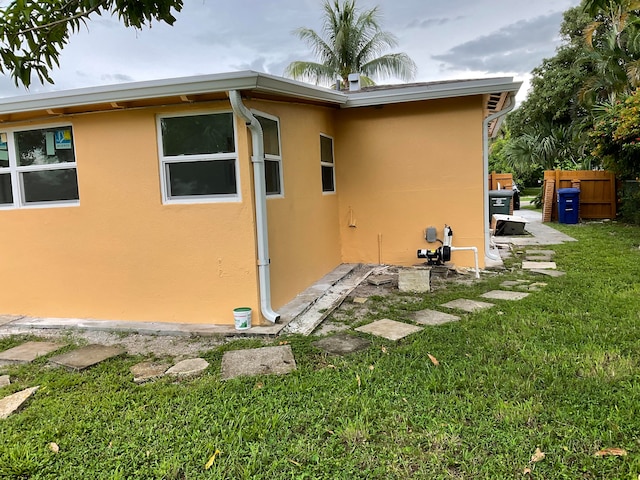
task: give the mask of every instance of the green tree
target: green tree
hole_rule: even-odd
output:
[[[348,85],[348,74],[359,73],[364,85],[374,85],[372,77],[380,76],[385,77],[393,76],[409,82],[414,76],[416,71],[416,64],[404,53],[381,54],[386,50],[398,46],[395,36],[382,30],[379,23],[380,17],[378,6],[362,12],[356,7],[355,0],[325,0],[324,5],[324,18],[322,34],[308,28],[300,28],[295,31],[298,37],[308,44],[320,62],[294,61],[285,69],[285,75],[295,78],[320,83],[331,84],[340,78],[344,85]]]
[[[53,68],[59,64],[59,55],[73,33],[86,24],[92,14],[102,15],[102,13],[116,15],[127,27],[141,28],[155,21],[173,24],[176,19],[172,13],[182,11],[183,0],[39,0],[13,0],[9,5],[0,9],[0,72],[11,75],[17,85],[30,86],[33,74],[42,82],[54,83],[50,75]]]

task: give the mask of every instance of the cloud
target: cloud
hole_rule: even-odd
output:
[[[458,45],[443,54],[433,55],[432,59],[442,62],[441,69],[446,70],[471,70],[489,72],[507,72],[526,73],[539,64],[542,58],[553,55],[555,46],[560,42],[558,34],[562,18],[562,12],[557,12],[552,14],[541,16],[528,20],[522,20],[502,28],[492,33]]]
[[[413,19],[405,28],[411,28],[426,29],[445,25],[449,23],[454,22],[461,20],[465,18],[464,16],[458,16],[451,18],[446,17],[434,18],[428,18],[423,20],[417,19]]]

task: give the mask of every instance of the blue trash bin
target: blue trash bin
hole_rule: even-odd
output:
[[[563,188],[557,190],[558,214],[559,223],[566,224],[577,224],[579,221],[579,202],[580,190],[576,188]]]

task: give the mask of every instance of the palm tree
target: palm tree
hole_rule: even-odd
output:
[[[332,84],[338,78],[347,86],[349,73],[360,73],[362,85],[374,85],[371,77],[380,76],[386,77],[393,76],[409,82],[414,76],[416,71],[416,64],[404,53],[380,54],[384,51],[397,45],[397,40],[392,34],[382,31],[379,24],[379,14],[378,7],[362,12],[357,9],[354,0],[324,0],[324,19],[322,35],[309,28],[300,28],[295,31],[298,37],[306,42],[321,62],[294,61],[285,69],[285,74],[295,79],[307,80],[316,83]]]

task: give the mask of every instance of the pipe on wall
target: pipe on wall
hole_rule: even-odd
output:
[[[488,116],[483,122],[483,178],[484,184],[483,188],[484,196],[484,211],[485,257],[495,261],[500,260],[500,256],[492,252],[490,246],[490,226],[489,210],[488,173],[489,141],[489,124],[495,119],[499,120],[515,108],[515,92],[510,92],[508,98],[508,105],[503,109]]]
[[[257,119],[243,103],[239,92],[235,90],[228,91],[232,108],[235,114],[244,120],[252,135],[252,155],[251,160],[253,165],[256,219],[256,229],[258,258],[259,290],[262,314],[267,321],[274,323],[279,320],[280,315],[272,310],[271,301],[270,262],[269,256],[268,231],[266,200],[266,189],[264,163],[264,140],[262,127]]]

